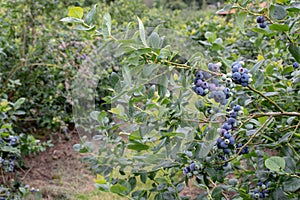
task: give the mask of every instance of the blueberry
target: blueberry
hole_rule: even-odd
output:
[[[234,111],[237,112],[241,110],[241,106],[239,105],[235,105],[233,108]]]
[[[263,16],[258,16],[256,19],[257,24],[258,23],[262,23],[266,21],[266,18]]]
[[[224,149],[224,148],[228,148],[228,144],[226,144],[223,140],[220,144],[220,147]]]
[[[224,154],[230,154],[231,150],[227,148],[225,149],[223,149]]]
[[[237,112],[230,112],[230,117],[232,118],[236,118],[237,116]]]
[[[232,75],[232,79],[236,82],[240,81],[242,75],[238,72],[234,72]]]
[[[223,124],[222,128],[228,130],[232,129],[232,125],[231,125],[227,123]]]
[[[240,84],[244,87],[247,87],[248,86],[248,82],[243,82]]]
[[[228,124],[233,125],[236,121],[236,119],[235,118],[231,118],[231,117],[225,122]]]
[[[194,84],[198,87],[200,87],[203,81],[200,79],[196,78],[194,82]]]
[[[293,64],[293,68],[296,69],[300,67],[298,62],[294,62]]]
[[[199,71],[196,72],[196,77],[199,79],[203,79],[203,73]]]
[[[225,139],[229,139],[232,135],[228,132],[225,132],[223,136],[224,136]]]
[[[207,82],[202,82],[201,87],[204,89],[208,88],[208,86],[209,86]]]
[[[195,87],[194,91],[199,95],[203,96],[202,95],[204,94],[204,91],[202,87]]]
[[[235,140],[234,137],[230,137],[229,140],[231,145],[233,145]]]
[[[244,73],[243,75],[242,73],[241,79],[240,77],[241,82],[247,82],[248,84],[249,76],[249,75]]]
[[[259,23],[259,27],[264,29],[265,27],[266,29],[267,23],[268,22],[262,22],[264,23]]]
[[[220,136],[217,140],[217,143],[219,143],[223,142],[223,140]]]
[[[195,163],[192,163],[190,166],[190,170],[193,171],[195,170]]]

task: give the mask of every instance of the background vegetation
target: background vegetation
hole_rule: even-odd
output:
[[[134,0],[106,1],[80,0],[76,2],[64,1],[21,0],[1,1],[0,3],[0,44],[0,82],[1,90],[0,169],[2,176],[0,183],[0,199],[22,199],[31,192],[38,192],[19,180],[19,170],[23,169],[22,157],[40,152],[51,146],[51,136],[58,131],[67,140],[75,126],[83,138],[73,148],[87,155],[84,159],[95,174],[95,184],[98,190],[117,194],[130,199],[234,199],[266,198],[277,199],[299,199],[299,105],[299,68],[295,63],[300,62],[299,37],[299,4],[288,0],[261,2],[236,1],[220,2],[222,7],[215,1],[142,1]],[[220,88],[227,87],[230,93],[225,104],[220,104],[214,97],[196,95],[193,89],[196,70],[206,74],[204,80]],[[235,140],[228,153],[217,145],[218,138],[225,138],[219,130],[227,121],[235,105],[242,106],[242,115],[237,118],[230,133]],[[232,83],[232,65],[236,61],[249,71],[253,81],[246,87]],[[264,16],[267,22],[266,28],[261,28],[256,21],[257,16]],[[81,194],[73,198],[90,199],[103,193],[93,192],[86,196]],[[197,188],[198,194],[187,195],[188,187]],[[93,103],[91,108],[78,103],[83,99]],[[208,63],[215,63],[220,69],[211,70]],[[240,155],[246,147],[249,152]]]

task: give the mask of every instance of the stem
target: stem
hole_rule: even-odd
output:
[[[258,94],[267,100],[272,104],[279,110],[280,110],[281,113],[285,113],[285,112],[278,104],[268,97],[263,94],[259,91],[255,89],[250,86],[247,86],[250,90]]]

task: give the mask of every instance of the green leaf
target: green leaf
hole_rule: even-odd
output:
[[[254,78],[255,76],[255,81],[254,85],[255,87],[259,87],[263,85],[264,81],[264,76],[263,72],[262,72],[259,70],[255,73]]]
[[[67,23],[82,23],[85,22],[81,19],[76,18],[72,17],[67,17],[60,20],[61,21]]]
[[[155,85],[153,85],[149,88],[148,93],[148,99],[152,99],[154,97],[155,91]]]
[[[265,166],[269,169],[273,171],[278,171],[276,172],[282,171],[285,167],[286,164],[284,159],[282,157],[276,156],[272,156],[274,157],[271,157],[265,160]]]
[[[213,189],[215,190],[212,191],[212,195],[213,199],[222,199],[223,195],[222,194],[222,188],[221,187],[217,187]]]
[[[94,26],[88,27],[80,25],[78,25],[74,27],[75,30],[86,31],[91,31],[96,29],[96,27]]]
[[[270,30],[279,31],[286,32],[284,31],[289,31],[289,26],[286,24],[271,24],[269,27]]]
[[[139,17],[137,17],[138,19],[139,28],[140,38],[142,42],[145,47],[149,47],[147,44],[146,40],[146,36],[144,27],[143,23]]]
[[[116,184],[112,186],[111,185],[110,192],[118,194],[121,194],[127,191],[128,188],[123,185],[120,184]]]
[[[149,146],[141,143],[133,142],[135,143],[129,143],[127,146],[128,149],[136,150],[137,151],[146,150],[150,148]]]
[[[132,79],[130,70],[127,66],[123,66],[122,69],[122,73],[124,80],[124,81],[127,86],[131,85],[131,81]]]
[[[113,88],[119,81],[119,75],[117,73],[113,72],[112,72],[110,76],[110,79],[109,79],[112,86]]]
[[[201,143],[201,145],[199,153],[199,158],[204,158],[209,154],[210,150],[214,147],[215,143],[215,141],[210,141],[212,142],[205,142]]]
[[[236,23],[242,32],[244,32],[244,26],[245,20],[247,16],[247,13],[245,12],[240,12],[236,17]]]
[[[149,37],[149,41],[150,47],[155,48],[153,49],[157,49],[161,47],[161,40],[158,34],[159,33],[153,32],[152,33]]]
[[[286,181],[282,183],[283,186],[283,190],[287,192],[296,192],[299,188],[300,190],[300,179],[295,177],[296,178],[292,178],[287,181]]]
[[[288,50],[289,48],[289,52],[290,52],[297,62],[300,62],[300,51],[299,47],[296,46],[292,44],[290,44]]]
[[[86,16],[86,21],[85,19],[86,24],[89,24],[87,25],[91,24],[94,19],[96,12],[97,8],[97,4],[95,4],[88,14]]]
[[[103,17],[102,28],[102,32],[104,37],[106,38],[110,36],[111,36],[111,17],[109,13],[105,13]]]
[[[158,93],[161,98],[162,98],[166,95],[168,83],[168,80],[166,75],[162,75],[159,80],[158,83]]]
[[[19,109],[24,102],[25,102],[25,98],[19,98],[14,104],[14,108],[15,110]]]
[[[71,17],[77,18],[80,19],[83,17],[83,8],[79,7],[71,7],[68,12],[68,16]]]
[[[275,19],[280,20],[285,18],[287,14],[287,13],[284,7],[279,5],[271,5],[270,8],[270,16]]]

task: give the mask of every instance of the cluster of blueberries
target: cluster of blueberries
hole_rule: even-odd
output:
[[[248,86],[248,84],[252,82],[252,76],[249,72],[248,74],[248,69],[244,68],[243,67],[241,62],[234,62],[231,67],[232,71],[232,79],[234,83],[242,85],[244,87]]]
[[[14,170],[16,157],[13,156],[11,157],[7,160],[1,157],[0,158],[0,165],[1,169],[3,167],[8,167],[6,168],[9,172],[13,172]]]
[[[230,154],[231,150],[230,147],[233,147],[235,140],[231,133],[231,132],[237,125],[236,119],[238,115],[242,113],[241,106],[237,105],[236,104],[230,112],[229,111],[230,116],[227,120],[222,126],[220,130],[220,136],[217,140],[217,146],[219,149],[223,149],[224,154]]]
[[[267,197],[269,196],[269,192],[271,191],[268,190],[269,184],[268,182],[263,183],[261,180],[260,182],[258,182],[257,186],[254,190],[252,194],[252,196],[254,199],[258,199]]]
[[[16,157],[10,154],[8,154],[8,155],[0,157],[0,168],[4,168],[6,170],[10,172],[13,172],[15,167],[15,163]],[[19,137],[17,136],[10,136],[4,139],[0,138],[0,144],[3,145],[6,143],[6,145],[15,147],[16,146],[19,144]]]
[[[231,95],[230,89],[219,84],[219,81],[211,77],[211,76],[212,75],[207,72],[196,71],[196,77],[194,81],[194,84],[193,89],[195,93],[201,96],[205,96],[210,92],[209,98],[213,98],[214,100],[222,105],[226,105],[228,101],[228,99]],[[218,72],[221,66],[221,63],[215,63],[217,64],[209,63],[208,66],[208,70],[214,72]]]
[[[189,178],[193,177],[193,175],[197,175],[199,174],[199,170],[201,170],[201,164],[199,163],[192,162],[189,166],[185,167],[184,166],[183,173],[183,174]]]
[[[257,24],[258,22],[259,27],[264,29],[265,28],[267,27],[267,21],[265,17],[263,16],[258,16],[256,19]]]
[[[296,69],[298,69],[300,66],[298,62],[294,62],[293,64],[293,68]]]

